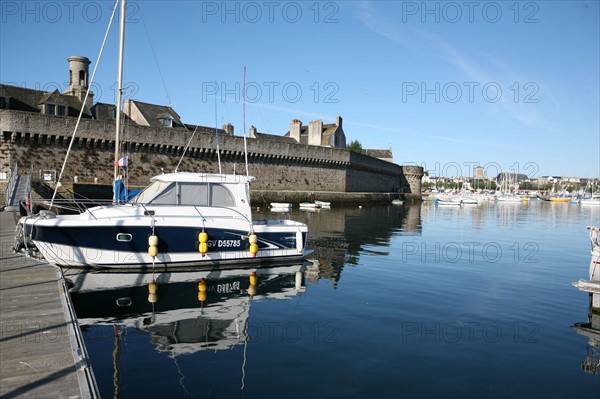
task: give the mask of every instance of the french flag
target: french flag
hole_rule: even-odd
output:
[[[119,159],[119,160],[115,162],[115,166],[123,167],[127,167],[128,165],[128,158],[129,157],[125,156]]]

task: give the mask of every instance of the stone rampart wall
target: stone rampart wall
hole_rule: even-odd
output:
[[[346,192],[389,192],[420,193],[420,176],[423,168],[411,169],[409,177],[405,175],[403,167],[361,154],[328,147],[310,146],[274,140],[247,138],[248,172],[258,178],[252,187],[262,190],[304,190]],[[150,177],[159,173],[173,171],[179,162],[186,146],[190,143],[178,170],[183,171],[218,173],[217,140],[214,129],[200,128],[194,133],[183,129],[161,128],[142,126],[126,126],[123,138],[129,158],[129,184],[145,185]],[[76,122],[75,118],[43,115],[11,110],[0,110],[0,128],[2,135],[0,158],[2,169],[8,169],[17,161],[21,166],[27,168],[33,163],[35,177],[41,177],[44,171],[53,171],[56,175],[60,171]],[[76,180],[109,184],[113,177],[114,149],[114,122],[86,119],[81,121],[68,163],[62,181]],[[245,174],[244,137],[232,136],[219,129],[218,141],[222,173]]]

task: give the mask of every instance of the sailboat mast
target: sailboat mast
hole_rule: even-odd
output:
[[[119,159],[120,141],[121,117],[122,93],[123,60],[124,49],[125,27],[126,0],[121,0],[120,19],[120,32],[119,47],[118,66],[117,87],[116,110],[115,121],[116,119],[115,128],[115,155],[114,176],[114,180],[117,180],[119,173],[119,167],[118,163]],[[115,188],[114,199],[116,204],[118,201],[118,194]]]

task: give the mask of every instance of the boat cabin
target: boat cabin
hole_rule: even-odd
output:
[[[194,173],[173,173],[156,176],[152,179],[152,183],[130,202],[136,204],[167,206],[189,206],[212,207],[249,207],[249,192],[248,183],[255,178],[236,175],[199,174]]]

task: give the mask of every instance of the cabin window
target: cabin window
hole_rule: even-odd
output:
[[[176,205],[199,206],[235,206],[236,204],[234,196],[228,188],[221,184],[207,183],[169,183],[156,181],[147,188],[135,198],[134,203],[150,203],[153,205]]]
[[[155,181],[145,189],[137,196],[135,198],[134,203],[147,203],[151,200],[160,192],[171,183],[161,181]]]
[[[229,189],[222,185],[218,184],[211,184],[211,206],[235,206],[235,200],[232,194]]]
[[[185,184],[180,184],[180,205],[209,206],[208,197],[208,184],[204,183],[196,184],[189,183]]]
[[[172,184],[156,196],[151,202],[152,204],[157,205],[174,205],[178,203],[177,194],[177,186],[174,182]]]

